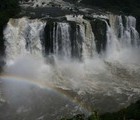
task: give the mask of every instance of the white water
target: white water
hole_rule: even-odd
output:
[[[71,46],[69,32],[70,27],[69,29],[69,24],[65,23],[57,23],[57,24],[56,28],[55,27],[55,23],[54,26],[53,30],[54,28],[53,33],[53,43],[56,44],[52,47],[54,47],[53,49],[55,54],[57,55],[61,55],[69,57],[71,57]],[[62,47],[61,48],[61,50],[59,50],[60,48],[58,47]],[[59,42],[61,45],[59,46]],[[56,30],[56,31],[55,33],[55,28]]]
[[[82,55],[84,59],[87,59],[93,56],[96,52],[95,42],[94,39],[94,35],[92,31],[92,28],[90,22],[85,20],[83,24],[79,26],[80,28],[80,34],[82,35],[83,41],[83,47],[82,45],[83,50],[83,54]]]
[[[137,61],[136,65],[137,64],[139,64],[138,59],[139,61],[139,55],[136,55],[139,50],[139,44],[140,40],[139,38],[139,34],[136,30],[136,20],[135,18],[131,16],[125,17],[126,22],[127,23],[123,24],[121,16],[111,16],[113,15],[109,16],[110,20],[111,27],[110,28],[108,24],[107,26],[107,30],[108,28],[107,35],[108,39],[107,44],[107,49],[106,51],[107,59],[110,59],[110,61],[114,61],[113,60],[125,63],[125,62],[129,61],[135,63],[132,61]],[[125,59],[127,61],[122,61]],[[133,56],[134,54],[135,56],[135,57]],[[128,65],[130,65],[129,63]]]
[[[62,0],[29,0],[28,2],[22,1],[20,3],[21,6],[26,7],[31,7],[35,8],[38,7],[42,7],[51,6],[52,3],[56,5],[58,5],[64,7],[68,7],[73,6],[68,2],[66,2]]]
[[[92,33],[90,22],[80,19],[82,22],[72,19],[72,21],[75,21],[79,27],[80,32],[77,31],[80,35],[83,41],[82,48],[82,57],[84,58],[82,62],[80,62],[77,60],[73,60],[70,56],[71,47],[70,45],[69,24],[65,23],[58,22],[56,28],[56,32],[54,37],[55,46],[53,46],[55,51],[52,59],[50,59],[51,63],[46,61],[50,58],[43,59],[43,48],[41,44],[41,35],[45,24],[41,21],[37,20],[29,20],[24,18],[16,20],[12,19],[9,22],[4,32],[6,49],[6,58],[7,64],[5,67],[5,74],[28,78],[45,82],[50,84],[65,91],[71,91],[75,93],[73,99],[77,98],[80,99],[81,103],[90,103],[89,107],[93,107],[97,108],[100,112],[114,111],[122,107],[126,106],[140,97],[140,80],[139,82],[140,74],[140,56],[139,52],[140,50],[138,45],[139,37],[135,27],[136,22],[135,18],[130,16],[126,18],[126,25],[125,29],[122,22],[122,18],[119,16],[109,16],[111,28],[106,21],[107,29],[107,49],[101,54],[97,54],[94,39],[94,33]],[[60,56],[57,58],[59,43],[58,38],[61,33],[62,49]],[[65,56],[69,59],[58,59],[61,57]],[[12,64],[9,64],[9,61],[12,61]],[[120,37],[117,35],[120,34]]]
[[[38,20],[33,20],[31,21],[26,18],[21,18],[20,20],[16,19],[10,19],[4,32],[4,36],[6,40],[5,42],[6,50],[6,57],[8,61],[11,61],[15,59],[19,56],[25,55],[29,53],[33,55],[38,57],[42,57],[42,53],[43,47],[42,49],[41,41],[43,34],[43,28],[45,27],[45,23],[42,22]]]

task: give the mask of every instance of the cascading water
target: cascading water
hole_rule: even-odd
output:
[[[87,20],[83,19],[83,16],[66,16],[67,20],[57,22],[52,20],[53,21],[30,20],[26,18],[16,19],[11,19],[8,24],[4,32],[6,51],[6,57],[7,65],[5,66],[4,73],[9,75],[16,76],[28,79],[39,86],[41,86],[49,88],[54,89],[59,91],[59,93],[51,92],[56,96],[51,96],[50,91],[48,95],[52,97],[48,100],[54,102],[54,106],[57,110],[54,114],[51,112],[47,114],[49,119],[55,119],[57,115],[59,120],[61,115],[64,111],[71,111],[71,113],[76,113],[80,111],[92,111],[93,108],[97,109],[101,112],[115,111],[130,104],[132,102],[137,100],[140,96],[140,84],[139,80],[140,76],[140,66],[139,59],[140,61],[139,49],[139,35],[136,29],[136,19],[131,16],[121,16],[109,15],[105,18],[99,17],[93,18],[93,20]],[[66,96],[71,101],[76,101],[79,105],[68,104],[68,99],[64,100],[66,104],[61,106],[55,103],[58,98],[63,104],[62,99],[58,94],[64,94],[63,100]],[[54,110],[54,108],[47,106],[48,110]],[[10,60],[12,60],[13,64],[9,64]],[[53,57],[48,57],[49,55],[53,55]],[[61,114],[57,113],[58,110]],[[28,53],[28,56],[24,55]]]
[[[54,45],[53,48],[54,46],[53,50],[55,54],[59,55],[68,56],[66,57],[71,57],[71,44],[69,32],[70,27],[68,23],[55,23],[57,24],[55,29],[55,27],[52,29],[54,29],[53,32],[53,43]]]
[[[136,29],[136,19],[134,17],[130,16],[126,17],[127,16],[111,16],[113,15],[109,16],[109,21],[110,19],[111,28],[107,23],[106,21],[107,29],[107,56],[112,58],[110,59],[114,60],[112,59],[119,60],[121,63],[122,59],[116,57],[120,57],[120,53],[121,55],[125,50],[125,52],[127,51],[131,52],[137,50],[135,51],[139,50],[139,44],[140,40],[139,38],[139,34]],[[127,52],[126,54],[128,54]]]
[[[116,19],[113,20],[110,20],[111,26],[113,29],[113,31],[118,40],[119,40],[121,47],[138,47],[139,45],[139,34],[136,29],[136,19],[134,17],[130,16],[126,17],[127,16],[115,16]],[[112,15],[110,18],[111,19]]]
[[[4,32],[4,36],[6,40],[5,42],[6,50],[6,56],[7,60],[13,60],[17,57],[21,55],[25,55],[25,54],[29,53],[33,55],[38,57],[42,57],[42,51],[43,49],[41,44],[42,44],[41,42],[43,38],[43,28],[45,27],[45,23],[42,22],[38,20],[33,20],[31,21],[26,18],[21,18],[20,20],[16,19],[10,19]]]
[[[82,35],[82,38],[79,40],[84,39],[82,40],[83,42],[82,48],[83,50],[82,55],[84,59],[86,59],[92,57],[93,57],[93,56],[96,51],[95,42],[94,43],[95,38],[94,40],[94,34],[93,34],[91,25],[89,21],[84,20],[84,23],[78,27],[80,27],[80,33],[78,33]]]

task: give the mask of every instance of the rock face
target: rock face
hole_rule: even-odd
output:
[[[106,22],[102,20],[98,19],[91,21],[92,29],[95,36],[96,47],[99,54],[103,49],[104,51],[106,48],[107,38],[106,34],[107,28]]]

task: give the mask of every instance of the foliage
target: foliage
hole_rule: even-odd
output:
[[[134,104],[132,104],[128,107],[119,111],[120,112],[112,113],[107,113],[101,116],[102,119],[100,120],[133,120],[131,119],[136,120],[140,120],[140,101],[139,101]]]
[[[60,120],[100,120],[98,113],[94,111],[92,115],[91,114],[88,118],[83,114],[79,114],[69,119],[63,118]]]
[[[88,117],[85,117],[85,115],[77,115],[71,118],[72,119],[68,119],[64,118],[60,120],[140,120],[140,101],[137,102],[132,104],[126,108],[120,110],[120,111],[112,113],[106,113],[102,115],[98,115],[98,114],[97,112],[93,112],[93,114]]]

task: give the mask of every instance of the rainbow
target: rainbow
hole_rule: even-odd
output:
[[[62,96],[63,97],[68,99],[73,103],[81,107],[81,108],[89,113],[93,112],[93,108],[87,103],[83,103],[81,99],[77,97],[76,97],[72,94],[70,90],[66,90],[62,88],[57,87],[50,83],[46,81],[38,80],[30,79],[18,76],[12,75],[1,74],[0,76],[0,80],[12,80],[26,82],[34,85],[42,89],[50,89],[54,92]]]

